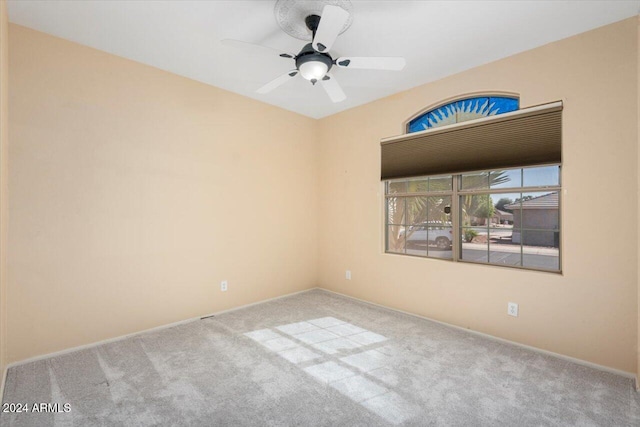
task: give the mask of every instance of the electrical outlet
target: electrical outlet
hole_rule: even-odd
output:
[[[351,280],[351,272],[350,270],[346,270],[346,274],[345,276],[347,280]]]
[[[508,305],[508,315],[515,317],[518,317],[518,305],[517,303],[509,302]]]
[[[226,292],[228,288],[228,283],[226,280],[221,282],[220,289],[222,292]]]

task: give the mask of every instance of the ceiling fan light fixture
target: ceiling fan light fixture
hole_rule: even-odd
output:
[[[324,62],[320,61],[307,61],[309,62],[302,63],[299,68],[300,74],[306,79],[310,81],[313,80],[320,80],[325,76],[329,69],[328,65]]]

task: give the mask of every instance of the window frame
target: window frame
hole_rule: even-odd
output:
[[[431,259],[436,259],[451,262],[459,262],[478,265],[513,268],[528,271],[535,271],[558,274],[562,274],[563,247],[562,206],[562,164],[558,163],[518,167],[509,169],[521,169],[523,177],[525,169],[553,166],[558,167],[558,185],[525,186],[522,180],[520,187],[498,188],[488,188],[461,190],[461,183],[462,175],[478,173],[491,173],[496,169],[463,172],[451,174],[452,184],[452,190],[439,192],[418,192],[388,193],[389,183],[445,176],[441,174],[406,178],[401,178],[382,181],[383,189],[384,222],[383,227],[383,249],[385,254]],[[519,265],[500,264],[462,259],[462,249],[461,226],[462,214],[460,207],[460,197],[470,195],[529,193],[535,192],[558,192],[558,230],[559,235],[558,250],[558,270]],[[406,253],[406,243],[405,241],[404,253],[389,251],[388,232],[389,226],[398,225],[389,223],[388,199],[394,197],[432,197],[436,195],[451,196],[451,222],[453,229],[452,258],[433,257]],[[521,222],[520,230],[524,229]],[[521,216],[523,210],[519,209]],[[488,245],[488,251],[490,251],[490,245]],[[524,246],[521,240],[521,247]]]

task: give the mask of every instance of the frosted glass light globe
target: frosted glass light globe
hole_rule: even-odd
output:
[[[304,63],[300,65],[299,70],[304,79],[311,80],[320,80],[324,77],[328,70],[328,66],[324,63],[319,61],[310,61]]]

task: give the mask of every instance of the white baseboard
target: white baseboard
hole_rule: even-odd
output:
[[[413,313],[389,307],[338,292],[319,287],[314,289],[316,289],[344,297],[381,308],[411,316],[437,323],[449,327],[503,343],[509,344],[540,353],[558,358],[578,364],[600,370],[606,372],[611,373],[635,380],[636,390],[639,390],[638,385],[639,383],[636,374],[597,364],[580,359],[531,346],[491,335],[433,319]]]
[[[10,363],[5,367],[5,378],[7,370],[13,367],[18,366],[37,361],[51,358],[81,350],[87,349],[114,342],[120,341],[132,337],[147,333],[161,330],[200,320],[207,317],[216,316],[221,314],[235,311],[277,300],[318,289],[314,287],[307,289],[287,294],[224,310],[187,319],[155,327],[124,335],[103,340],[58,351],[41,355]],[[0,389],[0,399],[4,388],[4,383],[1,391]]]

